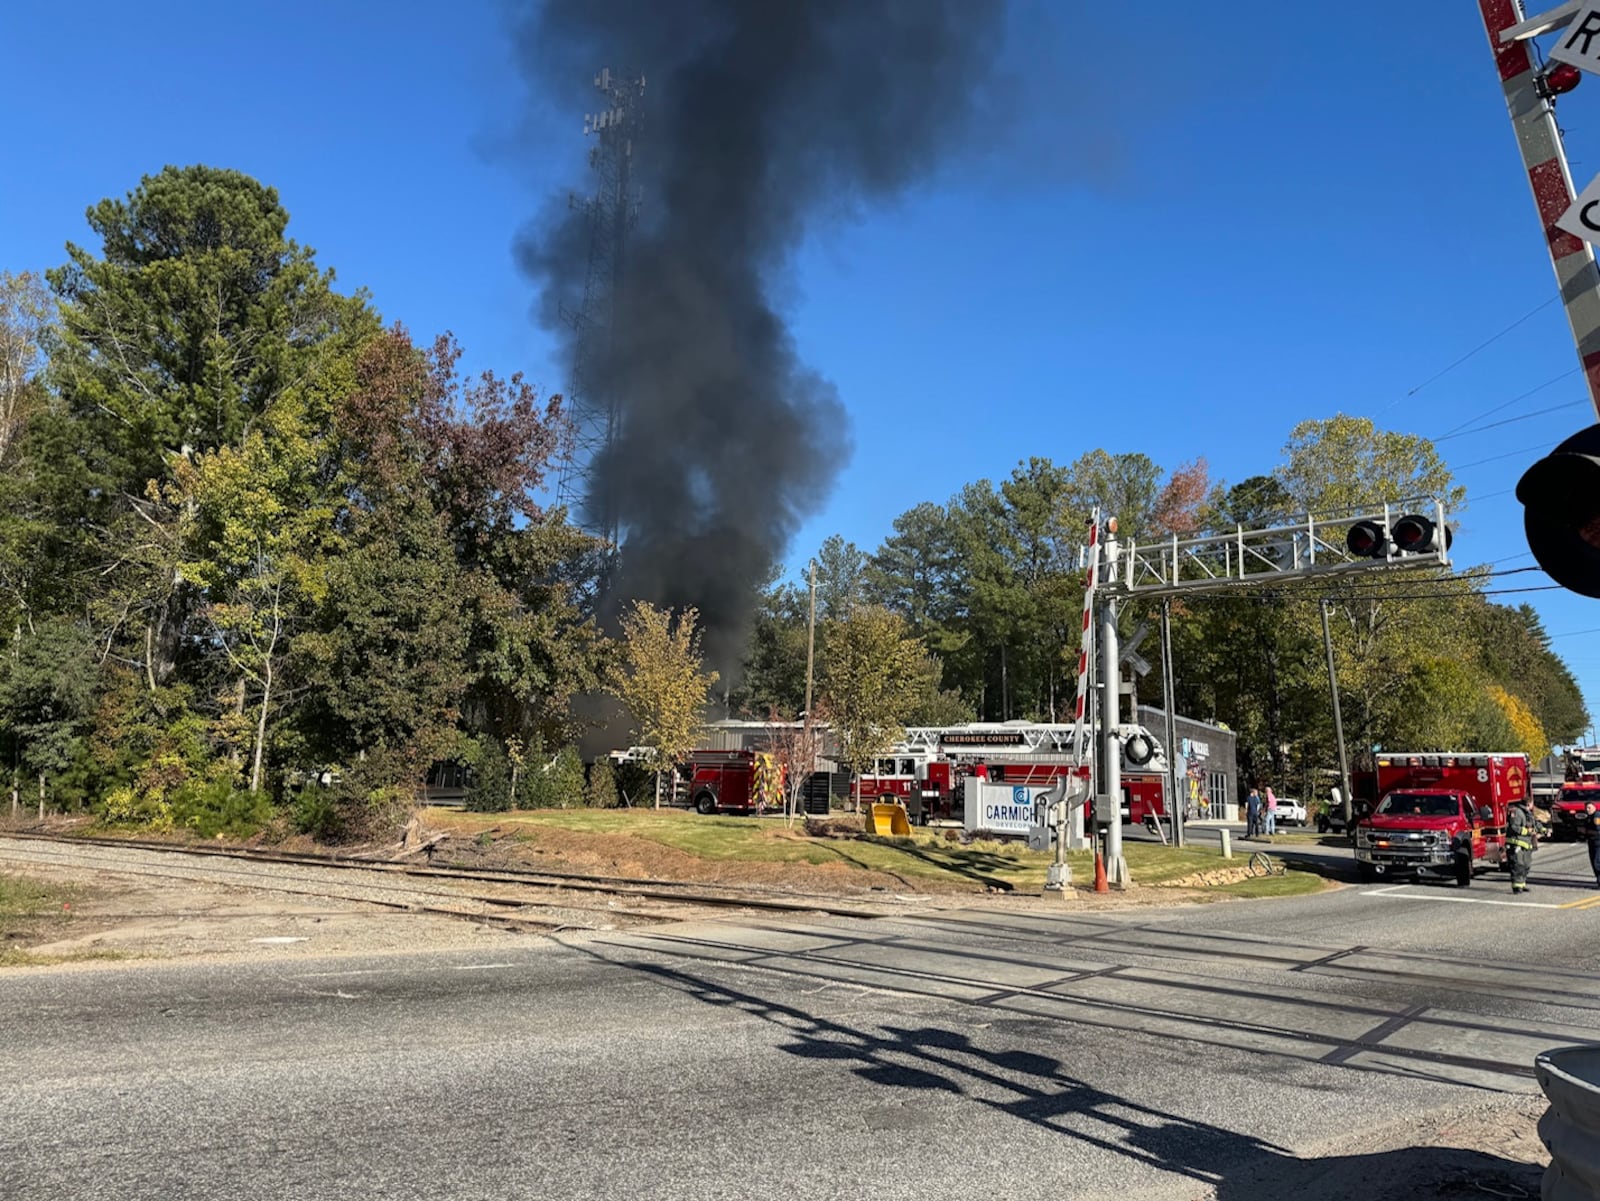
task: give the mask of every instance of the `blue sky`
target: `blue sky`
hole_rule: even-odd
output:
[[[1229,482],[1271,467],[1294,422],[1346,410],[1433,437],[1576,366],[1560,304],[1553,304],[1411,397],[1410,390],[1552,297],[1555,289],[1475,4],[1421,0],[1396,14],[1240,0],[1225,11],[1161,0],[1115,20],[1076,0],[1024,0],[1008,66],[1015,83],[976,147],[892,206],[815,228],[782,291],[803,358],[836,383],[850,412],[854,451],[826,508],[806,526],[792,551],[797,564],[834,530],[871,549],[899,511],[1040,454],[1065,462],[1094,447],[1143,451],[1168,467],[1201,455]],[[563,386],[547,336],[528,318],[534,292],[511,260],[514,234],[553,190],[582,184],[581,114],[592,101],[586,78],[573,79],[565,110],[533,102],[510,61],[503,4],[286,0],[268,7],[153,0],[131,20],[128,5],[89,0],[67,7],[24,3],[8,13],[9,135],[0,145],[0,269],[42,268],[61,262],[64,241],[88,239],[83,209],[168,163],[202,162],[244,170],[280,189],[297,239],[419,335],[452,328],[475,364],[523,370],[553,391]],[[1486,420],[1572,407],[1441,444],[1472,500],[1455,544],[1457,562],[1529,566],[1512,485],[1537,454],[1593,418],[1573,375]],[[1561,591],[1499,597],[1534,602],[1600,715],[1600,606]],[[1600,172],[1600,77],[1563,100],[1560,110],[1579,186]],[[1507,589],[1549,583],[1526,572],[1496,582]]]

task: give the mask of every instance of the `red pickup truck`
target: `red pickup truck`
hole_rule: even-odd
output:
[[[1506,815],[1510,804],[1528,795],[1530,765],[1525,754],[1495,753],[1463,754],[1423,753],[1380,755],[1371,785],[1378,802],[1355,826],[1356,861],[1363,880],[1401,876],[1453,878],[1458,886],[1469,886],[1476,870],[1505,866]]]
[[[1570,781],[1563,785],[1559,797],[1550,807],[1552,833],[1557,837],[1583,838],[1582,820],[1586,803],[1593,803],[1600,807],[1600,781]]]

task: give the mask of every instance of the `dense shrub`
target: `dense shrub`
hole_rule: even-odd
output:
[[[589,767],[586,797],[586,804],[592,808],[615,808],[618,804],[618,794],[615,774],[608,758],[602,757]]]

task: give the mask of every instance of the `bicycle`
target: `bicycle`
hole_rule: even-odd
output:
[[[1285,864],[1280,861],[1274,860],[1264,852],[1257,851],[1252,854],[1248,862],[1246,870],[1250,876],[1269,876],[1286,874],[1287,868]]]

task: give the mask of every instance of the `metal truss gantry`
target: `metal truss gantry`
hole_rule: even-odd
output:
[[[1141,544],[1134,541],[1106,546],[1107,567],[1102,587],[1113,596],[1157,598],[1385,570],[1450,566],[1445,505],[1436,498],[1416,498],[1373,507],[1305,517],[1292,523],[1256,529],[1237,528],[1232,532]],[[1435,547],[1419,553],[1398,550],[1390,533],[1401,517],[1414,514],[1426,517],[1440,533]],[[1377,526],[1383,535],[1383,553],[1360,555],[1346,544],[1352,528],[1365,522]]]

